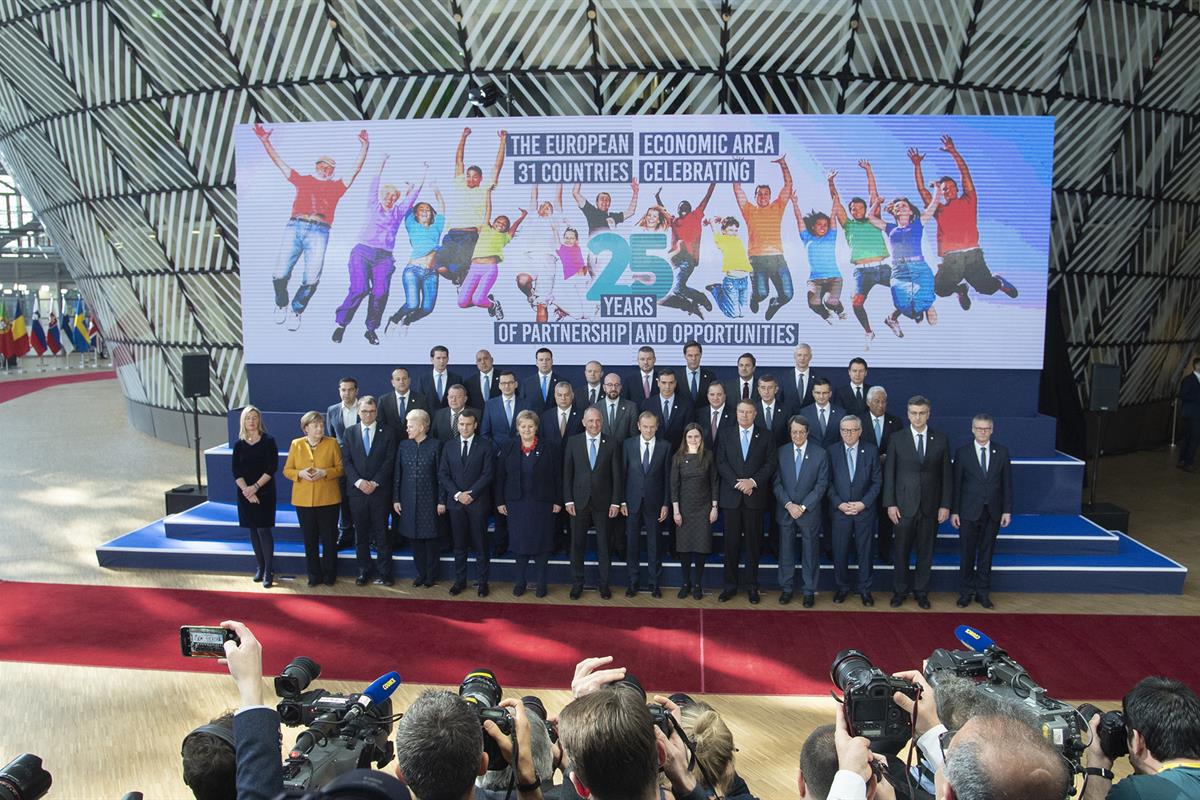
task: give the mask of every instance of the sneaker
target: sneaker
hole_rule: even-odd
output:
[[[843,320],[843,321],[847,319],[847,315],[845,311],[844,310],[836,313],[839,320]]]
[[[337,326],[334,330],[332,334],[331,339],[334,343],[341,343],[343,339],[345,328],[344,326]]]
[[[711,301],[706,297],[702,296],[699,301],[699,304],[704,306],[707,311],[711,312],[713,309],[713,305]]]
[[[364,337],[370,344],[374,345],[378,345],[379,341],[378,337],[374,331],[369,330],[364,333]]]
[[[1001,275],[993,275],[1000,283],[1000,290],[1009,297],[1014,299],[1018,297],[1019,293],[1015,286],[1008,281]]]
[[[938,317],[937,312],[931,306],[925,313],[927,323],[931,326],[937,325]]]
[[[958,296],[958,301],[962,309],[965,311],[970,309],[972,304],[969,294],[969,290],[968,286],[964,284],[960,284],[955,290]]]
[[[834,322],[833,323],[833,319],[830,315],[830,317],[824,317],[823,320],[827,325],[832,326],[833,326]]]
[[[759,301],[756,297],[751,297],[749,305],[750,305],[750,310],[752,314],[758,312],[759,305]]]
[[[498,320],[503,320],[504,314],[501,303],[497,300],[493,294],[489,294],[488,299],[491,304],[488,310],[489,315]]]
[[[301,314],[289,310],[287,317],[286,329],[290,331],[298,331],[301,325]]]
[[[275,324],[279,325],[284,323],[287,317],[288,307],[286,306],[275,306],[274,319]]]
[[[896,336],[900,338],[904,338],[904,334],[900,327],[899,321],[888,316],[884,321],[886,326],[893,331]]]

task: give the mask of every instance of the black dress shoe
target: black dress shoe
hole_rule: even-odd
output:
[[[395,582],[393,578],[389,576],[384,577],[379,577],[374,580],[374,584],[378,585],[389,586],[393,586]]]
[[[894,608],[901,607],[905,600],[905,596],[903,595],[894,594],[890,601],[890,606]]]
[[[610,588],[607,584],[601,584],[599,588],[600,597],[606,600],[611,599],[612,595]]]
[[[994,604],[987,595],[981,595],[976,598],[978,602],[984,609],[990,609],[994,608]]]
[[[868,592],[860,595],[861,602],[864,606],[871,607],[874,605],[874,600],[872,594]]]
[[[309,577],[307,580],[307,586],[312,587],[319,585],[321,581],[317,578],[313,577]]]
[[[487,582],[481,582],[478,587],[477,592],[478,597],[485,597],[489,596],[489,587]]]
[[[569,596],[571,600],[576,600],[580,598],[583,590],[581,585],[576,584],[571,587]]]
[[[778,599],[779,604],[784,605],[788,604],[792,601],[794,594],[791,592],[784,591]]]
[[[698,585],[693,588],[692,593],[693,599],[697,600],[701,600],[703,597],[703,589]]]
[[[256,570],[254,574],[253,579],[254,582],[261,582],[264,577],[264,571],[261,567]]]
[[[539,584],[534,595],[538,598],[542,598],[546,597],[548,592],[546,584]]]
[[[336,581],[336,576],[330,576],[326,577],[324,581],[325,585],[330,586],[335,585]]]
[[[919,607],[926,610],[931,608],[931,604],[928,596],[924,595],[917,596],[917,603]]]
[[[685,599],[692,590],[691,584],[685,584],[681,586],[677,595],[678,599]]]
[[[273,585],[273,573],[265,573],[262,582],[263,588],[271,588]]]
[[[365,573],[359,573],[355,580],[355,585],[359,586],[363,586],[367,584],[368,580],[368,575]]]
[[[748,589],[748,599],[751,604],[758,604],[760,601],[760,596],[758,591],[756,588]]]
[[[721,592],[718,597],[718,601],[723,603],[728,601],[736,595],[736,590],[725,589]]]
[[[960,608],[964,608],[968,606],[972,599],[972,595],[963,594],[958,597],[956,602],[956,606]]]
[[[417,577],[412,582],[412,586],[415,588],[419,588],[425,586],[425,579],[421,577]]]
[[[812,594],[804,594],[802,602],[802,606],[805,608],[812,608],[815,603],[815,596]]]
[[[638,593],[638,589],[634,587],[630,586],[625,591],[625,597],[630,598],[635,597]]]
[[[460,581],[455,582],[450,589],[449,592],[450,595],[455,596],[461,593],[465,589],[466,585],[465,581]]]
[[[522,583],[514,585],[512,592],[513,596],[519,597],[524,595],[527,588],[526,584]]]
[[[657,586],[653,586],[650,591],[652,598],[661,598],[662,594],[661,590]]]
[[[849,594],[849,591],[845,590],[838,590],[835,594],[832,601],[836,604],[842,604]]]

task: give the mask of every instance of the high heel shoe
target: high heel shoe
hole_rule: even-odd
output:
[[[690,594],[692,587],[690,583],[685,583],[680,589],[677,595],[678,599],[684,599]]]

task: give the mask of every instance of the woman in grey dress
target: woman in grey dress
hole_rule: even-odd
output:
[[[676,551],[680,557],[683,580],[678,596],[682,600],[690,591],[696,600],[703,597],[702,585],[704,564],[712,550],[712,525],[718,517],[717,476],[712,453],[705,451],[702,430],[698,424],[690,423],[684,430],[683,443],[672,460],[671,479],[674,518],[676,525]],[[694,585],[691,570],[693,562],[695,566]]]
[[[399,517],[399,534],[412,540],[414,565],[417,574],[412,586],[432,587],[436,582],[439,560],[440,543],[438,537],[437,515],[445,513],[445,507],[437,505],[438,465],[442,443],[428,435],[430,424],[429,413],[420,409],[414,409],[405,415],[408,438],[402,441],[397,452],[394,473],[394,509]]]

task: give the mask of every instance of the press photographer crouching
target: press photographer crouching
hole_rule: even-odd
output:
[[[1123,712],[1094,713],[1090,721],[1092,740],[1085,753],[1087,780],[1080,800],[1195,800],[1200,798],[1200,699],[1195,692],[1179,681],[1163,677],[1147,677],[1138,683],[1123,699]],[[1112,768],[1115,759],[1127,754],[1135,773],[1114,784]]]

